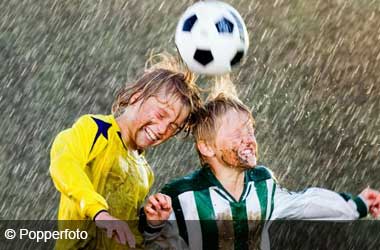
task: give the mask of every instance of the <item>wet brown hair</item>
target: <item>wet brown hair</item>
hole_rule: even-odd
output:
[[[172,95],[180,100],[182,104],[189,108],[190,113],[184,124],[178,132],[184,129],[188,132],[194,123],[194,115],[202,106],[202,101],[200,97],[200,90],[196,84],[196,76],[191,72],[176,58],[166,53],[156,55],[151,56],[146,65],[145,71],[140,78],[132,84],[128,84],[119,91],[112,106],[112,112],[116,117],[121,115],[127,106],[139,101],[140,100],[145,100],[150,97],[154,96],[160,91],[164,90],[166,94]],[[131,101],[132,96],[137,93],[141,93],[136,100]]]

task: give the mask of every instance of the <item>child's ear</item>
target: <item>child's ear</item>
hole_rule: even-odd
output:
[[[214,150],[210,145],[206,143],[202,140],[197,143],[197,147],[199,151],[203,156],[207,157],[211,157],[215,156],[215,154]]]

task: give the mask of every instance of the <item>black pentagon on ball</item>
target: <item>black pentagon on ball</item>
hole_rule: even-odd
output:
[[[234,24],[226,18],[224,16],[222,19],[218,21],[215,25],[219,33],[232,33],[234,28]]]
[[[205,50],[197,49],[195,52],[193,57],[194,59],[195,60],[204,66],[205,66],[209,63],[214,59],[212,54],[210,50]]]
[[[242,58],[244,54],[244,51],[237,51],[237,52],[233,58],[230,63],[231,66],[233,66],[240,62],[240,61]]]
[[[194,25],[198,19],[196,15],[195,14],[186,19],[183,25],[182,31],[183,30],[185,32],[190,32]]]

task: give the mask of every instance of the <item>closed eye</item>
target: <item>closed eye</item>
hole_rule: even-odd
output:
[[[156,113],[156,117],[160,119],[164,119],[166,117],[166,113],[161,110],[160,110]]]

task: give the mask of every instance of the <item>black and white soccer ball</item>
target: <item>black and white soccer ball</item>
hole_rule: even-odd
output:
[[[231,6],[223,2],[217,1],[201,1],[192,5],[184,12],[179,21],[176,29],[175,42],[180,55],[183,60],[191,71],[202,74],[215,75],[225,74],[231,71],[231,67],[239,64],[244,56],[247,52],[249,45],[248,34],[243,20],[239,13]]]

